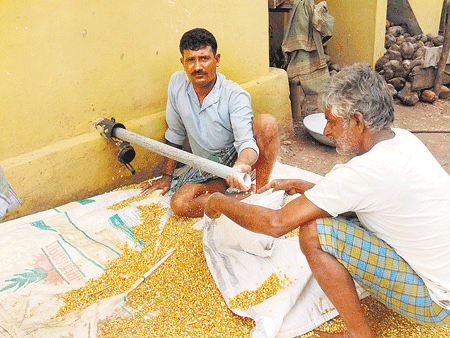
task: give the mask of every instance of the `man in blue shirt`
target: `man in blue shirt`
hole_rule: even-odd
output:
[[[280,146],[277,124],[271,115],[260,115],[254,121],[250,95],[234,82],[226,79],[224,75],[216,72],[220,64],[220,56],[217,52],[217,42],[210,32],[200,27],[184,33],[180,41],[181,62],[185,70],[174,73],[170,79],[166,112],[167,130],[165,134],[166,143],[181,149],[187,136],[193,154],[216,161],[225,165],[231,166],[239,172],[249,173],[255,170],[256,176],[256,186],[250,187],[250,192],[254,192],[268,183]],[[176,191],[171,200],[171,208],[175,214],[185,217],[202,217],[207,199],[213,192],[224,193],[230,187],[244,191],[249,189],[242,185],[235,174],[230,174],[226,180],[190,167],[179,178],[175,187]],[[142,192],[151,192],[162,189],[163,194],[169,191],[177,161],[165,157],[163,176],[151,183],[145,182],[141,185]],[[241,192],[231,195],[237,199],[245,198],[245,193]]]

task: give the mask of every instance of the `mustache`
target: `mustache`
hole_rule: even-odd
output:
[[[192,76],[203,75],[207,75],[207,73],[202,71],[196,71],[191,74]]]

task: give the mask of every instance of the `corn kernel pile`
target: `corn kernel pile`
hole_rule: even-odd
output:
[[[253,320],[234,315],[227,307],[207,267],[202,247],[202,232],[191,228],[197,219],[173,217],[169,219],[161,232],[158,227],[161,216],[167,211],[160,203],[140,206],[142,223],[133,228],[136,238],[144,244],[140,251],[124,246],[122,255],[110,262],[105,271],[99,278],[87,282],[85,286],[68,292],[62,296],[65,305],[59,311],[57,316],[63,316],[71,311],[83,309],[101,299],[122,293],[130,288],[139,277],[149,270],[171,248],[176,248],[175,252],[158,270],[127,296],[126,306],[134,310],[132,317],[116,317],[103,322],[99,329],[99,337],[212,337],[216,338],[237,337],[247,337],[254,326]],[[412,324],[401,316],[389,310],[370,296],[362,301],[363,307],[376,337],[390,338],[409,337],[450,337],[450,327],[430,328]],[[268,298],[290,281],[281,279],[274,273],[256,291],[245,291],[231,300],[233,307],[244,309]],[[338,316],[317,329],[327,332],[341,332],[346,328]],[[121,205],[116,205],[115,208],[123,207],[133,199],[129,199]],[[297,338],[310,337],[310,333]]]
[[[157,237],[159,220],[166,210],[160,203],[137,207],[141,210],[141,218],[145,221],[139,225],[133,228],[137,240],[142,240],[145,244],[140,252],[126,245],[121,248],[122,254],[114,260],[109,262],[104,272],[99,278],[90,280],[82,287],[78,289],[74,289],[62,295],[64,306],[58,310],[57,316],[63,316],[70,311],[83,309],[99,300],[122,293],[129,289],[139,277],[143,275],[151,267],[163,256],[165,252],[157,249],[155,244]]]
[[[106,209],[116,210],[116,211],[128,206],[133,202],[137,202],[149,197],[155,197],[160,195],[161,191],[157,190],[150,194],[140,194],[136,196],[133,196],[129,198],[114,204],[111,206]],[[118,188],[112,191],[119,191],[129,189],[138,189],[140,186],[140,184],[132,184],[134,185],[129,185],[125,187]],[[155,179],[156,178],[145,181],[151,184]]]
[[[141,194],[139,195],[134,197],[134,196],[120,202],[116,203],[106,209],[115,210],[117,210],[116,211],[124,208],[125,207],[129,206],[132,202],[136,201],[137,202],[149,197],[149,196],[145,194]]]
[[[276,294],[279,290],[291,285],[291,281],[286,277],[281,281],[277,274],[273,273],[262,283],[262,285],[255,290],[246,290],[242,292],[237,295],[232,299],[230,299],[229,304],[232,308],[234,308],[242,310],[246,310],[251,307],[260,303],[272,296]]]
[[[119,317],[108,320],[100,327],[99,337],[247,337],[254,324],[252,320],[234,315],[227,307],[207,267],[202,246],[202,232],[191,227],[198,219],[171,217],[166,223],[161,233],[157,230],[160,219],[166,210],[159,203],[140,207],[142,223],[133,228],[136,239],[144,243],[142,250],[136,251],[124,245],[122,255],[110,262],[105,271],[99,278],[87,282],[85,286],[65,293],[62,297],[65,304],[58,312],[58,316],[63,316],[71,311],[83,309],[101,299],[122,293],[132,286],[136,280],[146,272],[171,248],[176,248],[175,252],[158,270],[127,296],[126,306],[135,310],[135,314],[130,318]]]

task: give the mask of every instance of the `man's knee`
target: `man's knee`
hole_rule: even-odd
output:
[[[318,236],[316,220],[313,220],[308,223],[300,227],[299,234],[299,241],[301,250],[307,259],[309,255],[313,255],[316,250],[322,250]]]
[[[171,208],[174,214],[181,217],[185,217],[189,214],[190,210],[190,202],[193,197],[192,192],[188,184],[180,187],[172,197],[170,203]]]
[[[269,142],[274,139],[278,138],[278,127],[276,119],[271,115],[267,114],[263,114],[254,119],[253,126],[253,130],[255,138],[258,142]]]

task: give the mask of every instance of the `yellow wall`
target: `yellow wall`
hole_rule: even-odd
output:
[[[425,1],[421,0],[409,0],[410,5],[422,30],[424,34],[431,33],[439,33],[439,28],[442,10],[444,0],[429,0]]]
[[[384,41],[386,17],[387,0],[373,0],[365,1],[343,0],[328,0],[328,5],[329,13],[335,17],[334,34],[328,43],[328,47],[327,51],[334,61],[342,66],[346,66],[358,62],[366,62],[374,66],[377,59],[384,54]]]
[[[217,1],[168,0],[90,1],[83,0],[49,1],[4,0],[0,4],[0,96],[1,135],[0,162],[8,179],[24,203],[10,214],[9,218],[54,207],[72,200],[89,196],[125,184],[136,182],[148,176],[146,171],[162,159],[146,150],[135,147],[137,155],[132,163],[139,175],[131,177],[129,172],[117,162],[114,147],[98,134],[93,125],[100,119],[113,116],[130,130],[162,141],[165,128],[164,113],[169,78],[173,72],[182,69],[178,47],[179,39],[185,31],[195,27],[206,27],[216,36],[222,57],[219,71],[242,85],[252,94],[255,113],[274,113],[282,125],[290,119],[290,109],[287,77],[284,71],[270,69],[268,65],[268,15],[267,2],[256,0],[228,0],[226,6],[218,5]]]

